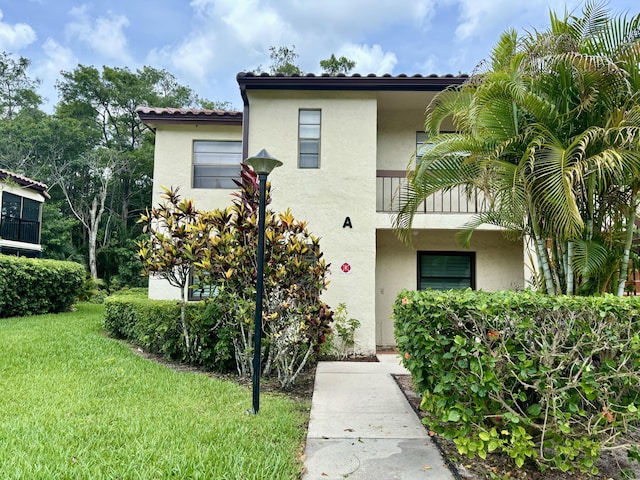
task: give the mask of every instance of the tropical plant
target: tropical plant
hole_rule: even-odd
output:
[[[147,275],[152,274],[157,278],[164,279],[171,285],[178,288],[180,292],[180,321],[187,354],[191,352],[191,342],[189,329],[186,320],[186,303],[185,292],[190,278],[193,273],[195,263],[201,258],[202,252],[206,245],[206,226],[202,225],[200,212],[196,209],[192,200],[182,199],[177,190],[164,187],[161,197],[163,202],[141,216],[139,223],[142,223],[144,232],[149,234],[149,238],[143,239],[138,242],[138,252],[144,271]]]
[[[268,375],[274,367],[284,389],[290,387],[309,360],[314,358],[320,345],[329,333],[333,313],[320,299],[320,294],[326,289],[328,267],[319,248],[319,239],[308,232],[306,223],[295,219],[289,210],[279,214],[267,209],[265,220],[265,249],[263,330],[266,339],[262,374]],[[226,210],[218,209],[204,215],[202,225],[210,229],[206,233],[209,243],[197,265],[196,275],[201,283],[213,285],[219,290],[215,301],[226,302],[223,310],[224,326],[236,332],[234,342],[236,363],[239,375],[253,374],[253,327],[256,275],[256,263],[259,184],[256,173],[243,164],[241,176],[232,206]],[[268,203],[271,193],[266,191]]]
[[[350,349],[354,357],[356,356],[355,347],[355,333],[361,324],[359,320],[349,316],[346,305],[345,303],[339,303],[334,314],[334,329],[338,336],[340,345],[338,349],[341,359],[347,358],[350,353]]]
[[[394,222],[398,235],[408,242],[413,217],[422,202],[433,193],[462,186],[469,191],[480,190],[487,200],[488,210],[477,215],[458,236],[460,243],[468,246],[473,230],[485,223],[501,226],[507,236],[531,240],[533,246],[538,286],[549,294],[611,292],[622,296],[626,282],[640,188],[640,17],[611,16],[603,5],[588,1],[580,17],[566,14],[561,18],[551,12],[551,25],[547,30],[519,36],[513,30],[503,33],[486,67],[480,68],[465,84],[448,89],[436,95],[429,108],[424,126],[433,148],[422,151],[416,166],[408,171],[408,188],[400,194],[402,207]],[[444,118],[452,118],[456,133],[438,134]]]

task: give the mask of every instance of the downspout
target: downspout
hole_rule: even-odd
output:
[[[249,101],[246,90],[246,85],[240,83],[240,92],[243,102],[243,119],[242,148],[242,158],[245,159],[249,158],[248,149],[249,132],[250,114],[250,110]]]

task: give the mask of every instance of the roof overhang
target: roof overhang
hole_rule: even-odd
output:
[[[236,78],[241,90],[254,89],[285,90],[334,90],[351,91],[355,90],[366,91],[440,91],[450,86],[464,83],[469,77],[465,75],[456,76],[452,75],[439,76],[435,75],[403,75],[394,76],[387,74],[380,76],[373,74],[364,76],[357,74],[349,76],[343,74],[335,75],[324,74],[320,75],[313,74],[286,76],[282,74],[271,75],[266,73],[259,74],[240,72]]]
[[[195,109],[159,108],[140,106],[136,108],[136,112],[143,123],[151,128],[155,129],[157,125],[164,124],[212,124],[242,126],[243,112],[234,111]]]
[[[25,176],[18,174],[2,169],[0,169],[0,181],[7,181],[12,182],[20,186],[37,192],[43,195],[48,200],[50,196],[47,191],[48,187],[46,184],[37,181],[29,178]]]

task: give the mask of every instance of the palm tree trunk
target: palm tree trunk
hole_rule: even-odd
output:
[[[574,272],[572,262],[573,264],[574,250],[574,241],[568,241],[567,246],[567,252],[566,275],[566,295],[574,295]]]
[[[540,227],[533,213],[533,209],[530,208],[531,222],[534,235],[534,239],[536,246],[536,250],[539,264],[543,272],[545,281],[546,293],[550,295],[556,295],[556,290],[553,279],[548,259],[548,252],[544,240],[541,236]]]
[[[621,263],[619,281],[617,292],[617,296],[622,297],[624,294],[625,286],[627,281],[629,264],[630,252],[633,240],[633,236],[635,229],[635,221],[637,205],[638,184],[633,184],[631,200],[627,216],[626,223],[627,232],[624,253]]]

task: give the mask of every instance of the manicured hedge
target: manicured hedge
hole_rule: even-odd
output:
[[[187,354],[180,324],[180,305],[178,301],[148,299],[143,291],[123,292],[108,297],[105,301],[105,327],[110,334],[117,338],[125,339],[149,352],[163,355],[167,358],[196,364],[212,370],[226,371],[233,367],[233,345],[224,338],[224,332],[216,327],[219,317],[215,304],[202,302],[191,302],[186,305],[186,318],[193,341],[193,351]]]
[[[4,255],[0,255],[0,318],[7,317],[60,312],[69,310],[79,293],[85,277],[85,270],[82,265],[72,262],[28,258]]]
[[[500,451],[509,455],[519,467],[526,462],[535,463],[542,470],[549,467],[569,471],[597,471],[595,464],[602,449],[618,446],[637,456],[637,446],[624,445],[626,432],[640,423],[640,297],[551,297],[527,291],[488,293],[469,291],[402,291],[394,306],[396,342],[418,388],[424,394],[422,407],[430,413],[429,428],[455,441],[461,454],[484,457],[490,452]]]

